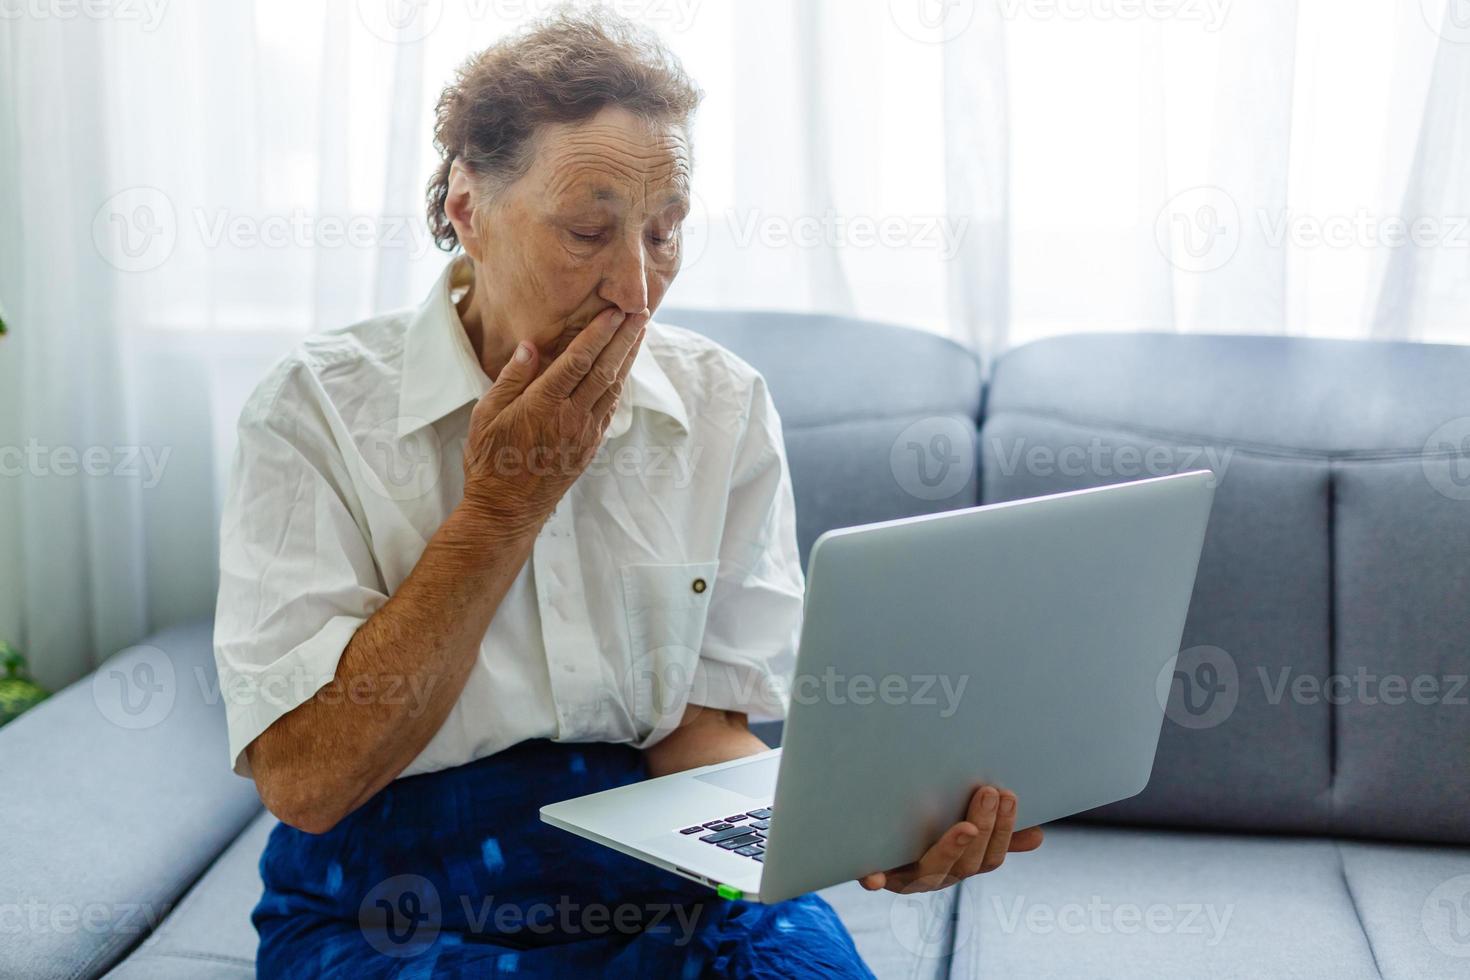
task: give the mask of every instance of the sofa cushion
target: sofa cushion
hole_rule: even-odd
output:
[[[207,622],[166,631],[110,659],[94,673],[5,727],[0,759],[0,827],[0,977],[71,978],[98,976],[144,938],[183,893],[261,808],[252,784],[231,774]]]
[[[658,319],[704,333],[753,365],[766,379],[783,424],[797,510],[798,540],[804,562],[815,539],[829,529],[969,506],[977,502],[975,435],[982,389],[978,361],[954,341],[911,329],[844,317],[779,313],[672,310],[661,312]]]
[[[1335,631],[1337,651],[1331,688],[1313,678],[1303,689],[1311,698],[1331,698],[1336,712],[1336,776],[1333,789],[1336,830],[1348,834],[1462,843],[1470,842],[1470,660],[1465,643],[1470,634],[1470,492],[1456,496],[1455,469],[1465,463],[1443,457],[1340,462],[1334,480]]]
[[[255,973],[254,965],[257,936],[249,917],[263,890],[258,864],[268,836],[277,822],[269,812],[262,812],[220,857],[175,907],[172,913],[141,947],[108,975],[109,980],[253,980]]]
[[[1028,409],[1167,432],[1210,433],[1221,442],[1277,453],[1346,455],[1419,452],[1435,429],[1467,414],[1470,347],[1399,342],[1313,339],[1268,336],[1108,333],[1057,337],[1025,345],[1003,355],[990,382],[995,402],[1009,409]]]
[[[868,892],[854,881],[823,890],[819,894],[833,906],[852,935],[858,951],[871,971],[879,978],[904,978],[908,980],[937,980],[948,976],[954,931],[954,911],[959,898],[957,890],[903,896],[888,891]]]
[[[1160,686],[1169,699],[1152,782],[1142,795],[1093,813],[1095,819],[1221,828],[1346,834],[1470,843],[1470,785],[1451,746],[1470,745],[1463,638],[1470,629],[1470,395],[1470,347],[1259,337],[1130,334],[1062,337],[1027,345],[1001,357],[991,382],[981,435],[983,501],[1005,500],[1198,468],[1216,471],[1217,494],[1178,664]]]
[[[1470,848],[1357,842],[1345,842],[1340,845],[1345,877],[1384,980],[1419,980],[1423,978],[1470,977]]]
[[[1180,977],[1292,977],[1301,980],[1375,980],[1379,976],[1373,949],[1356,912],[1337,844],[1330,840],[1216,835],[1065,824],[1050,828],[1040,851],[1011,857],[1000,870],[962,884],[954,940],[953,976],[962,980],[1023,977],[1033,980],[1086,976],[1170,980]]]
[[[1094,812],[1094,818],[1128,822],[1141,821],[1210,828],[1258,828],[1324,833],[1330,820],[1331,710],[1327,703],[1273,697],[1274,688],[1260,684],[1260,670],[1273,679],[1283,670],[1324,675],[1331,667],[1328,466],[1323,460],[1233,451],[1225,457],[1223,449],[1216,462],[1217,489],[1175,674],[1166,681],[1169,701],[1151,780],[1143,794]],[[981,434],[983,497],[988,502],[1032,496],[1209,465],[1206,440],[1128,431],[1114,426],[1054,419],[1011,408],[1001,399],[990,411]],[[1089,463],[1061,469],[1068,453],[1084,452]]]

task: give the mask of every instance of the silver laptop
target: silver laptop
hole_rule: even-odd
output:
[[[773,902],[914,861],[965,813],[972,790],[982,784],[1005,786],[1018,794],[1017,828],[1038,825],[1138,794],[1149,780],[1164,713],[1158,678],[1172,676],[1213,497],[1214,475],[1200,471],[829,532],[818,540],[811,555],[804,621],[782,749],[543,806],[543,821],[707,885],[726,897]]]

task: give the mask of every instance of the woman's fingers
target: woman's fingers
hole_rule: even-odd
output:
[[[523,341],[516,349],[510,360],[501,370],[495,381],[473,410],[472,419],[493,419],[535,381],[539,354],[534,345]]]
[[[620,328],[627,318],[617,308],[610,308],[595,316],[588,325],[569,342],[566,348],[548,367],[532,388],[558,400],[569,398],[597,363],[600,356],[619,334]]]
[[[1001,867],[1007,853],[1035,850],[1042,844],[1044,835],[1040,826],[1014,831],[1017,803],[1015,795],[1008,790],[983,785],[972,794],[966,820],[955,825],[918,861],[903,867],[866,875],[858,880],[866,890],[885,889],[902,893],[929,891],[943,888],[969,877]]]
[[[1040,847],[1044,839],[1042,827],[1036,826],[1017,831],[1012,836],[1009,849],[1011,853],[1019,853],[1031,851]]]
[[[990,847],[992,835],[997,825],[1001,793],[993,787],[983,785],[972,794],[967,818],[978,830],[976,837],[967,847],[955,866],[954,871],[957,877],[968,877],[980,872]]]
[[[903,893],[935,890],[946,887],[955,880],[954,867],[970,844],[978,837],[977,828],[966,820],[952,826],[916,863],[886,872],[885,888]]]
[[[1008,791],[1000,791],[996,817],[983,858],[978,870],[981,874],[994,870],[1002,864],[1008,851],[1013,834],[1016,811],[1016,797]]]
[[[631,354],[642,339],[644,328],[649,319],[647,311],[627,317],[623,322],[612,339],[602,350],[596,359],[592,368],[581,379],[569,398],[578,408],[588,411],[595,420],[601,417],[594,410],[599,400],[625,377],[632,364]]]
[[[640,350],[642,341],[646,333],[641,331],[618,371],[615,381],[598,399],[591,412],[591,417],[599,423],[598,433],[605,432],[611,421],[627,377]]]

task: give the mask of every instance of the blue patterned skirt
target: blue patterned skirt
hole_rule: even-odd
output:
[[[558,977],[871,977],[834,910],[814,894],[774,905],[720,900],[708,889],[540,822],[538,811],[545,804],[645,779],[642,753],[625,746],[532,741],[462,767],[396,780],[325,835],[310,835],[281,824],[274,829],[260,863],[265,892],[252,917],[260,937],[256,970],[261,978]]]

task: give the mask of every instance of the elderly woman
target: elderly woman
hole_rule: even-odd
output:
[[[420,308],[309,339],[272,371],[243,410],[234,480],[224,520],[216,641],[234,763],[280,820],[260,863],[266,891],[255,911],[261,976],[346,977],[457,975],[869,975],[833,910],[814,895],[772,906],[720,901],[705,889],[538,822],[541,804],[761,751],[746,716],[781,714],[803,600],[792,500],[779,421],[760,375],[713,342],[650,320],[678,271],[691,174],[690,123],[700,95],[668,53],[630,25],[605,16],[562,15],[471,58],[438,102],[436,143],[443,160],[429,187],[429,221],[441,247],[461,250]],[[916,865],[864,878],[865,887],[910,890],[947,886],[1040,842],[1039,831],[1012,834],[1013,797],[983,787],[969,811]]]

